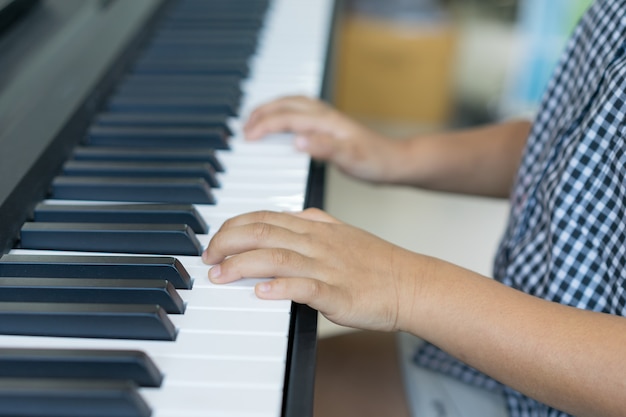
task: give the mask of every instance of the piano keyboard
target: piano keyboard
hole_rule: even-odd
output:
[[[220,286],[211,284],[199,255],[217,229],[230,216],[254,210],[299,210],[304,206],[310,160],[292,149],[290,135],[275,135],[260,143],[244,142],[241,131],[242,121],[255,106],[281,95],[298,93],[315,96],[320,94],[333,9],[333,0],[267,0],[248,0],[234,1],[182,0],[166,8],[153,37],[87,132],[87,140],[79,146],[51,185],[51,197],[37,206],[33,220],[23,224],[19,244],[0,260],[0,415],[255,417],[283,415],[292,302],[259,300],[252,291],[257,279]],[[27,400],[34,391],[42,403]],[[257,42],[249,41],[256,30],[260,30]],[[43,364],[33,371],[28,363]],[[31,371],[30,379],[17,379]]]

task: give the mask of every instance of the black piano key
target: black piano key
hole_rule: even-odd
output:
[[[207,25],[204,29],[193,28],[183,29],[168,29],[166,28],[155,33],[151,40],[150,45],[156,45],[173,43],[178,44],[183,44],[191,46],[201,45],[209,48],[213,46],[233,47],[244,46],[255,48],[258,40],[251,29],[241,28],[235,28],[229,29],[212,27]],[[212,36],[202,36],[207,34]]]
[[[215,199],[208,184],[204,179],[196,178],[115,178],[93,177],[72,177],[60,176],[53,180],[51,193],[52,197],[57,199],[103,201],[136,202],[190,203],[203,204],[215,204]]]
[[[225,114],[185,114],[177,113],[173,114],[151,113],[102,113],[95,119],[95,126],[106,127],[140,127],[179,128],[183,127],[192,128],[202,128],[213,127],[222,129],[230,136],[233,134],[227,122],[229,116]]]
[[[217,59],[227,59],[248,57],[254,52],[255,46],[246,44],[220,45],[211,45],[193,44],[187,45],[183,42],[160,42],[156,44],[149,45],[146,49],[146,56],[157,58],[166,56],[172,59],[188,56]],[[228,74],[220,74],[216,73],[208,74],[202,74],[197,73],[193,74],[166,74],[174,76],[176,75],[193,76],[216,77],[222,77],[226,76],[239,78],[239,83],[241,80],[241,76],[232,73]],[[164,74],[134,73],[140,76],[151,75],[162,75]],[[184,53],[181,49],[185,49]]]
[[[167,280],[177,289],[192,289],[192,280],[185,268],[176,258],[170,257],[142,256],[83,256],[61,255],[14,255],[10,254],[0,257],[0,277],[41,277],[64,278],[85,278],[157,280]]]
[[[182,113],[204,114],[209,113],[224,113],[230,116],[236,116],[239,105],[239,100],[235,97],[215,95],[217,96],[212,98],[196,97],[161,97],[153,98],[149,97],[143,98],[126,98],[122,97],[118,98],[114,97],[107,103],[106,110],[113,112],[139,112]]]
[[[247,18],[258,17],[262,17],[267,7],[267,3],[261,3],[250,1],[240,2],[232,0],[226,3],[209,0],[205,2],[181,2],[173,9],[167,20],[175,20],[187,17],[194,18],[200,16],[208,21],[215,17],[222,19],[232,19],[239,16]],[[212,11],[213,14],[207,13]]]
[[[0,302],[0,335],[16,335],[62,337],[96,338],[173,341],[176,339],[176,328],[168,317],[164,309],[157,305],[99,304],[57,303],[24,303]]]
[[[87,205],[51,204],[40,203],[34,209],[34,222],[67,222],[90,223],[137,223],[160,224],[187,224],[196,234],[208,234],[208,226],[193,205],[151,204],[91,204]]]
[[[116,91],[127,89],[140,88],[150,86],[157,88],[169,89],[175,87],[181,87],[183,91],[188,90],[194,87],[204,92],[213,90],[222,91],[238,92],[243,95],[241,90],[242,82],[241,77],[235,74],[162,74],[147,74],[127,73],[117,86]],[[172,59],[176,59],[177,54],[181,54],[191,52],[188,50],[184,51],[179,50],[170,52]],[[155,53],[154,58],[162,56]]]
[[[185,255],[196,256],[201,255],[203,248],[195,234],[188,225],[181,224],[141,224],[119,223],[70,223],[48,222],[25,222],[21,228],[19,244],[20,248],[27,249],[96,252]]]
[[[173,10],[172,15],[177,16],[188,13],[196,14],[194,13],[210,10],[215,10],[216,13],[232,13],[232,11],[239,10],[243,6],[249,6],[249,9],[241,10],[241,15],[249,15],[251,10],[253,10],[258,14],[263,14],[267,7],[270,0],[232,0],[226,3],[221,0],[210,0],[192,1],[189,0],[177,3]]]
[[[206,28],[208,24],[201,19],[196,18],[192,17],[181,17],[177,19],[171,19],[163,22],[161,26],[164,29],[180,30],[183,29],[187,30],[190,29],[201,29]],[[226,22],[214,21],[210,22],[210,26],[215,29],[259,30],[262,26],[262,21],[258,19],[251,19],[247,20],[241,19],[242,20]]]
[[[245,10],[243,9],[231,12],[219,11],[213,9],[192,13],[174,12],[162,26],[166,28],[170,27],[197,27],[194,23],[204,22],[204,27],[236,29],[239,28],[258,28],[262,26],[264,17],[256,10]]]
[[[213,53],[217,50],[214,46],[228,46],[220,49],[227,53],[224,55],[220,54],[217,56],[212,55],[213,58],[221,58],[225,56],[231,56],[248,57],[253,53],[258,41],[255,30],[247,27],[233,28],[214,27],[206,26],[204,27],[177,28],[171,27],[160,30],[151,45],[158,47],[171,41],[182,42],[192,46],[191,51],[189,51],[185,48],[179,48],[178,51],[187,52],[187,56],[198,56],[198,54],[192,53],[198,49],[197,46],[202,45],[208,46],[207,51]],[[154,55],[144,51],[141,56],[142,59]],[[201,44],[196,42],[197,39],[204,40]],[[199,56],[205,56],[207,55],[201,54]],[[227,52],[235,52],[238,54],[232,53]]]
[[[180,2],[173,8],[171,13],[166,21],[183,19],[184,18],[197,18],[201,16],[201,20],[207,18],[207,22],[218,21],[221,19],[232,20],[239,16],[246,19],[254,17],[258,18],[262,18],[267,9],[267,3],[263,6],[255,1],[247,1],[241,2],[234,0],[225,3],[219,1],[210,0],[200,2],[186,1]],[[212,24],[206,26],[213,27]]]
[[[206,99],[210,100],[214,97],[225,97],[231,103],[239,103],[242,95],[239,85],[217,84],[218,85],[195,84],[154,84],[142,83],[128,84],[128,83],[116,88],[115,97],[119,99],[155,98],[174,97],[201,99]]]
[[[148,417],[152,414],[149,407],[139,394],[135,384],[129,381],[97,381],[75,380],[45,379],[8,379],[0,379],[0,417]]]
[[[199,19],[211,24],[207,26],[213,27],[213,22],[227,22],[231,25],[233,21],[246,20],[262,20],[265,11],[267,7],[265,3],[247,2],[243,3],[230,0],[232,1],[226,3],[215,1],[203,1],[202,4],[185,2],[173,9],[167,20],[177,20],[185,18],[194,19]]]
[[[209,27],[217,27],[220,22],[222,26],[231,28],[238,27],[237,22],[263,22],[263,16],[265,8],[253,3],[245,2],[244,4],[231,1],[227,3],[212,1],[203,1],[201,5],[186,3],[182,3],[173,9],[164,23],[172,21],[195,21],[200,20],[205,22]]]
[[[199,58],[197,59],[238,60],[249,59],[251,52],[246,48],[236,48],[230,49],[226,48],[216,49],[204,49],[199,47],[187,48],[177,48],[169,46],[157,46],[152,48],[149,47],[142,52],[142,57],[146,59],[160,59],[166,56],[172,59]],[[208,74],[209,78],[220,76],[217,74]],[[237,85],[241,81],[241,77],[233,75],[238,79]]]
[[[162,75],[167,74],[194,75],[232,75],[244,78],[248,75],[249,69],[247,60],[241,59],[228,59],[212,60],[210,59],[192,63],[175,61],[165,59],[161,60],[147,60],[138,62],[133,68],[134,74],[158,74]],[[180,48],[182,44],[173,43],[154,45],[156,47],[165,47]],[[207,46],[200,45],[203,49]],[[220,47],[225,49],[225,46]]]
[[[178,41],[191,39],[212,38],[226,38],[237,39],[244,43],[256,44],[258,37],[255,29],[245,27],[235,28],[228,28],[206,26],[202,28],[195,27],[185,28],[180,27],[176,28],[164,28],[160,30],[155,38],[155,41],[164,40],[172,40],[174,39]],[[141,59],[146,58],[146,54],[142,54]],[[249,56],[242,57],[248,60]]]
[[[203,46],[210,50],[227,49],[241,49],[249,52],[249,56],[256,48],[258,40],[255,36],[250,36],[250,29],[229,30],[217,28],[209,30],[207,29],[201,30],[197,29],[177,30],[166,30],[160,31],[152,38],[151,45],[155,46],[173,44],[183,44],[193,46]],[[145,57],[142,54],[138,61],[142,61]]]
[[[160,387],[163,377],[156,365],[144,352],[133,350],[52,349],[34,349],[0,348],[0,378],[31,379],[90,380],[131,381],[139,386],[148,387]]]
[[[123,161],[75,161],[69,160],[63,167],[63,175],[68,176],[95,177],[111,177],[128,178],[132,177],[155,178],[167,177],[172,178],[203,178],[212,188],[219,188],[220,184],[212,165],[207,163],[191,163],[169,162],[162,161],[158,163],[146,161],[135,161],[131,162]]]
[[[208,88],[226,86],[233,88],[239,88],[241,84],[241,77],[234,75],[197,75],[171,74],[167,75],[149,74],[131,74],[125,76],[123,81],[119,86],[135,86],[139,87],[154,86],[177,87],[190,88],[196,87],[201,88]]]
[[[212,165],[214,170],[218,172],[225,172],[224,167],[218,159],[213,149],[205,148],[188,148],[184,149],[162,148],[152,148],[148,149],[123,147],[119,148],[101,147],[91,147],[81,146],[74,149],[73,157],[75,160],[88,161],[135,161],[166,162],[191,162],[208,163]]]
[[[162,38],[177,37],[196,38],[200,36],[214,36],[222,38],[230,36],[240,39],[246,39],[253,41],[258,38],[258,34],[256,30],[243,27],[244,28],[231,28],[215,27],[207,25],[205,28],[171,28],[173,27],[159,29],[158,36]]]
[[[64,303],[72,303],[78,300],[82,303],[107,304],[138,304],[159,305],[169,314],[182,314],[185,309],[185,304],[169,281],[159,280],[142,280],[58,278],[4,277],[0,277],[0,302]]]
[[[185,148],[192,147],[197,148],[228,149],[228,131],[220,127],[177,127],[173,128],[159,127],[93,126],[87,134],[86,143],[93,146],[112,147],[154,147]]]
[[[239,82],[230,84],[216,82],[203,84],[201,83],[176,83],[167,81],[162,84],[157,84],[148,82],[136,83],[125,83],[119,86],[115,91],[114,96],[119,99],[144,98],[155,98],[176,97],[180,100],[187,99],[200,99],[211,100],[217,97],[221,97],[229,101],[229,103],[239,103],[242,95],[241,87]],[[188,65],[189,60],[180,58],[179,61],[184,62]],[[164,78],[171,78],[168,74]]]

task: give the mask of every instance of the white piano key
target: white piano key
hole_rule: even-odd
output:
[[[269,360],[282,360],[285,356],[288,338],[286,334],[282,335],[254,332],[249,333],[219,332],[213,332],[209,329],[202,331],[188,331],[181,329],[178,334],[176,341],[158,341],[110,339],[87,339],[56,337],[16,336],[0,335],[0,345],[6,347],[37,348],[35,347],[90,349],[137,349],[145,351],[149,356],[178,356],[204,358],[244,359]]]
[[[201,417],[262,416],[279,416],[282,404],[282,389],[244,388],[240,387],[236,389],[219,387],[210,389],[184,385],[173,385],[160,389],[141,389],[141,393],[147,401],[155,410],[154,417]]]
[[[244,177],[243,174],[239,176],[235,174],[231,175],[228,173],[219,177],[221,183],[221,187],[212,189],[215,191],[221,191],[226,193],[228,186],[241,189],[250,188],[255,185],[259,186],[259,189],[274,189],[276,194],[271,194],[266,196],[254,197],[250,197],[259,199],[283,195],[298,194],[293,191],[302,191],[302,187],[306,186],[306,176],[291,171],[291,175],[287,174],[282,177],[279,172],[273,172],[269,171],[264,175],[260,175],[256,185],[253,177]]]
[[[198,308],[190,305],[182,315],[170,314],[169,317],[177,328],[183,328],[190,331],[196,331],[201,332],[205,331],[226,333],[230,332],[239,333],[263,333],[281,335],[287,335],[286,331],[289,327],[289,315],[282,311],[260,311],[230,310],[203,308]]]
[[[231,149],[215,151],[215,157],[224,163],[228,169],[228,163],[236,163],[241,160],[246,164],[251,164],[272,167],[277,160],[289,164],[285,166],[281,165],[276,168],[291,168],[290,163],[298,167],[307,167],[309,160],[308,155],[297,150],[294,143],[295,135],[288,135],[288,138],[281,134],[275,141],[271,140],[274,135],[268,135],[261,140],[249,141],[245,139],[242,132],[234,131],[233,135],[229,140],[229,145]],[[263,146],[266,143],[268,147]]]
[[[210,212],[223,212],[226,210],[234,215],[242,214],[242,213],[261,210],[286,211],[297,211],[302,209],[304,200],[302,195],[298,194],[297,195],[281,196],[267,196],[262,198],[258,197],[253,198],[249,197],[241,196],[236,197],[232,196],[221,196],[217,205],[194,205],[202,216],[210,216]]]
[[[179,290],[177,291],[183,300],[190,306],[219,309],[232,310],[261,311],[270,311],[289,312],[291,307],[291,302],[284,300],[264,300],[259,298],[248,288],[235,288],[228,286],[220,286],[210,283],[206,277],[202,278],[199,277],[194,280],[194,285],[192,290]]]
[[[215,215],[220,216],[231,213],[231,216],[256,210],[293,211],[301,210],[303,203],[303,196],[299,195],[293,195],[291,196],[281,196],[249,197],[243,196],[222,196],[218,205],[213,205],[195,204],[194,206],[210,226],[211,216]],[[123,201],[95,201],[73,200],[44,200],[44,204],[65,204],[78,205],[101,204],[123,204]]]
[[[229,195],[230,190],[249,190],[253,193],[246,195],[250,198],[265,198],[279,196],[299,195],[303,193],[302,187],[307,183],[299,178],[294,179],[290,178],[284,178],[276,177],[276,182],[265,182],[261,180],[255,184],[253,178],[239,179],[224,175],[220,179],[222,183],[222,187],[211,189],[216,196],[221,194],[225,197]],[[267,190],[271,193],[265,193],[255,194],[255,190],[259,192],[263,190]],[[239,192],[233,192],[235,198],[238,196]]]
[[[167,374],[163,376],[165,384],[184,383],[193,385],[236,387],[237,386],[263,386],[271,388],[281,387],[284,377],[284,361],[276,359],[256,360],[241,359],[209,358],[170,356],[161,356],[155,355],[152,359],[161,370],[167,369]]]
[[[304,171],[308,173],[309,160],[302,161],[300,155],[290,156],[272,156],[266,160],[259,161],[259,157],[252,155],[239,155],[235,157],[225,154],[219,157],[225,166],[226,172],[218,175],[225,175],[236,174],[239,176],[246,176],[256,169],[261,169],[264,175],[274,175],[278,173],[295,172],[300,173]],[[242,172],[237,172],[242,169]]]

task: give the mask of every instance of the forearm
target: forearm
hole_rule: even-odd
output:
[[[496,197],[508,197],[517,171],[530,127],[529,121],[514,121],[505,123],[456,132],[451,132],[417,137],[398,144],[397,160],[393,160],[388,168],[389,176],[386,182],[410,185],[433,190]]]
[[[406,302],[412,310],[402,312],[399,322],[401,329],[420,335],[462,360],[500,381],[540,401],[578,416],[622,416],[626,407],[626,318],[581,310],[538,299],[466,270],[438,260],[430,259],[426,279],[420,279],[420,285],[415,287],[414,302]]]

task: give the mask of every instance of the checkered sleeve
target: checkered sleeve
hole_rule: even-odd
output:
[[[494,278],[509,286],[534,296],[578,308],[626,317],[626,0],[597,0],[581,21],[551,82],[531,131],[511,200],[511,215],[494,264]],[[506,398],[510,417],[568,417],[566,413],[549,407],[497,382],[427,343],[415,355],[415,363],[444,373],[466,382],[502,393]]]

